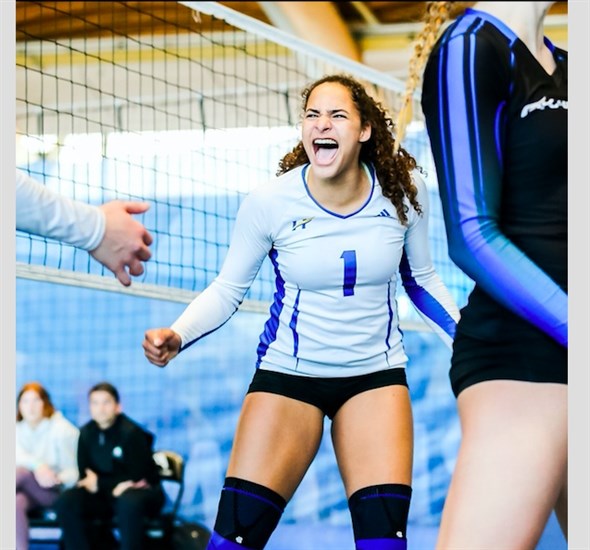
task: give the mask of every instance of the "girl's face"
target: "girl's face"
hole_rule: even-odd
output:
[[[36,425],[43,419],[44,403],[43,401],[37,392],[33,390],[27,390],[22,395],[18,403],[19,411],[25,422],[32,425]]]
[[[314,174],[318,177],[324,179],[331,179],[343,173],[351,166],[357,167],[362,143],[368,140],[371,134],[370,126],[361,127],[360,115],[348,89],[340,83],[328,82],[318,85],[309,96],[303,118],[302,129],[302,140],[303,146],[310,160]]]

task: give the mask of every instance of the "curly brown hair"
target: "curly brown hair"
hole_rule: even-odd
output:
[[[374,166],[385,197],[390,199],[396,209],[398,218],[402,224],[406,225],[408,221],[407,212],[409,207],[403,202],[406,196],[418,214],[422,214],[422,209],[416,198],[417,189],[412,180],[411,171],[419,168],[415,159],[401,146],[395,154],[394,123],[381,104],[369,95],[364,85],[352,77],[344,74],[336,74],[326,76],[314,82],[302,91],[302,112],[305,112],[310,94],[318,86],[325,83],[337,83],[348,89],[360,116],[362,126],[370,125],[372,130],[370,139],[362,144],[360,155],[360,161]],[[299,166],[309,163],[309,159],[301,141],[280,160],[277,176],[285,173]]]

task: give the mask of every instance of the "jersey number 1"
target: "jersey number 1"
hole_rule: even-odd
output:
[[[357,270],[356,255],[356,250],[347,250],[342,253],[340,257],[344,260],[344,271],[343,294],[345,296],[350,296],[354,295],[354,287],[356,283]]]

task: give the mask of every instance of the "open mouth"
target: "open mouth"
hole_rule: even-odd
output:
[[[316,159],[320,162],[328,162],[332,160],[335,156],[338,149],[338,144],[335,140],[328,138],[321,138],[313,141],[313,146],[314,152]]]

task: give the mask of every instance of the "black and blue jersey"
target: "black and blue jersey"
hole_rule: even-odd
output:
[[[503,23],[487,13],[469,9],[446,30],[432,51],[424,73],[422,104],[436,167],[451,257],[476,284],[468,303],[461,313],[460,330],[471,336],[490,341],[498,340],[505,331],[534,326],[566,347],[567,339],[567,52],[544,40],[554,56],[556,68],[550,75],[522,41]]]

